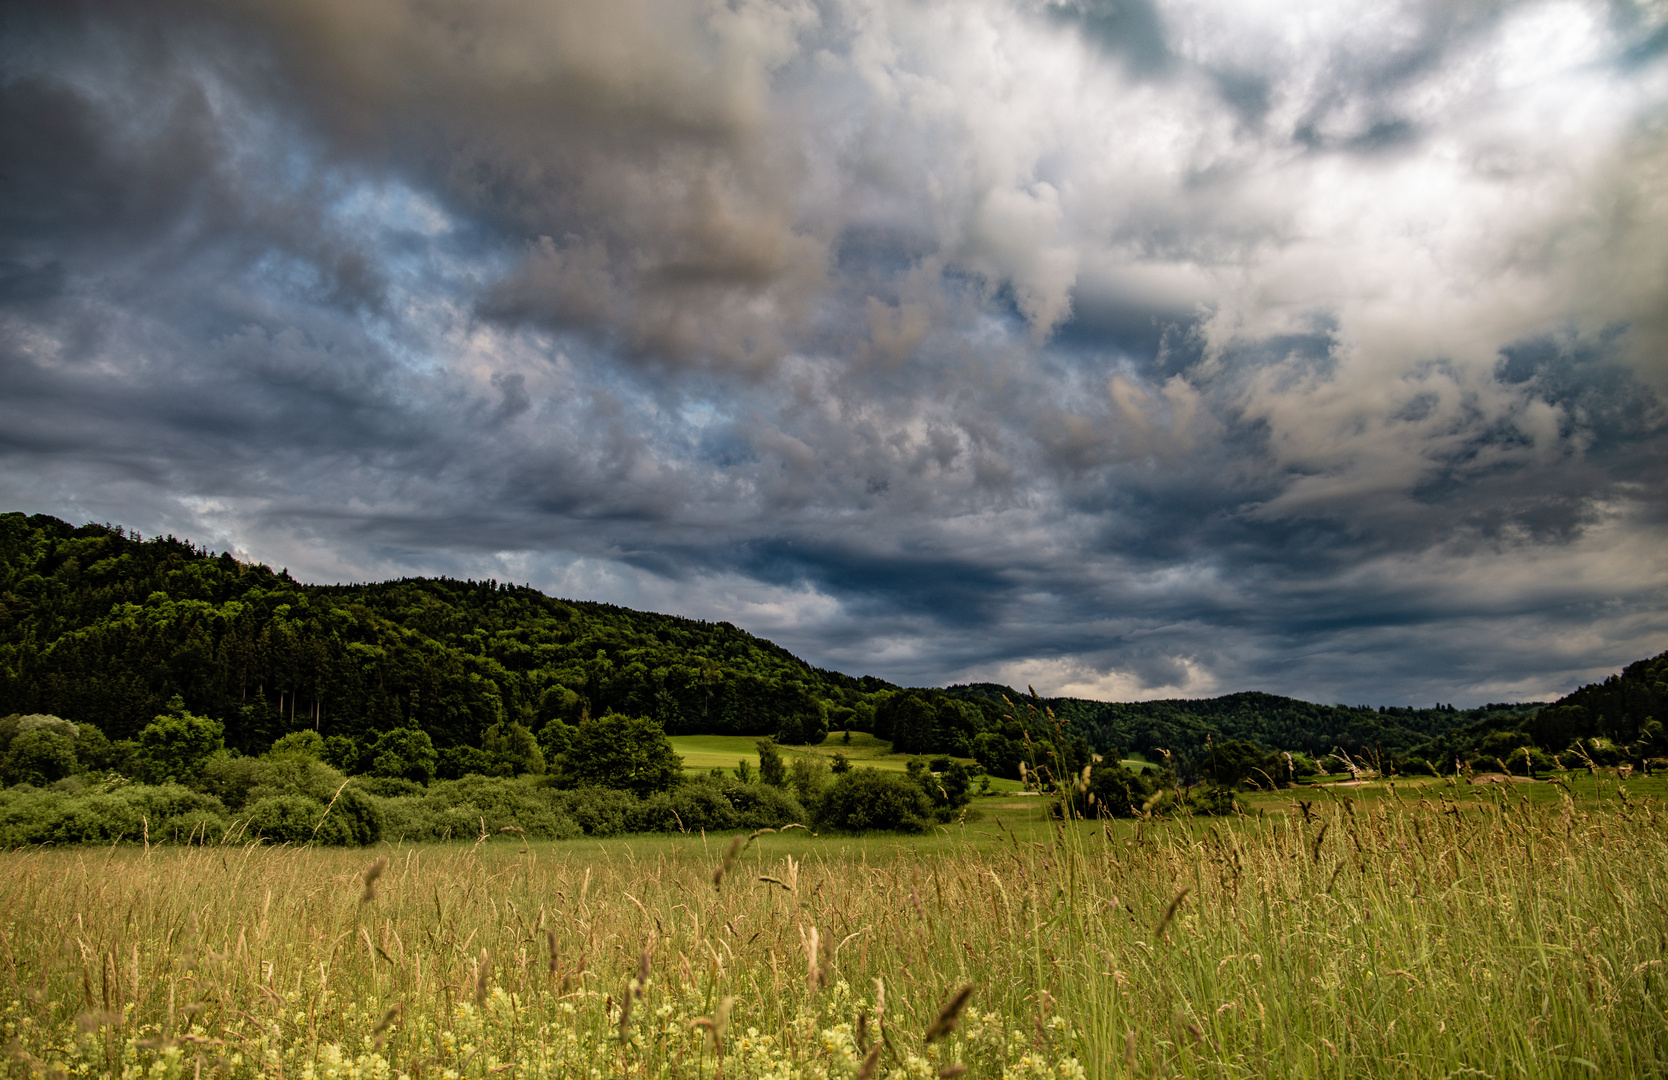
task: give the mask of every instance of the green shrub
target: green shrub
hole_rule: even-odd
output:
[[[727,831],[742,827],[739,812],[725,792],[724,782],[708,777],[689,781],[668,792],[657,792],[642,801],[638,809],[635,826],[638,831]]]
[[[658,790],[668,790],[682,780],[682,760],[672,749],[661,724],[647,718],[612,713],[583,722],[573,735],[569,747],[554,767],[558,783],[567,788],[596,787],[627,790],[641,797]]]
[[[418,729],[400,728],[380,734],[365,755],[369,760],[369,774],[380,777],[401,778],[425,785],[433,781],[439,766],[439,757],[428,734]]]
[[[223,753],[210,758],[204,765],[200,781],[202,788],[222,800],[225,805],[233,810],[241,810],[249,801],[250,792],[265,781],[269,772],[267,762],[262,758],[235,756]]]
[[[577,823],[587,836],[607,837],[638,831],[639,800],[631,792],[599,787],[584,787],[559,793],[555,806]]]
[[[385,823],[385,817],[380,800],[352,786],[341,789],[332,802],[327,804],[322,823],[314,839],[318,843],[339,846],[367,846],[381,840]]]
[[[289,843],[299,844],[311,841],[324,813],[324,805],[317,800],[298,794],[264,796],[253,803],[246,816],[246,835],[252,838],[260,838],[276,844]]]
[[[1233,788],[1220,784],[1209,784],[1189,791],[1187,797],[1187,805],[1196,816],[1223,816],[1235,813],[1237,809],[1237,802]]]
[[[400,777],[381,777],[366,775],[353,778],[352,785],[371,795],[384,799],[408,796],[421,796],[426,790],[423,784]]]
[[[384,827],[386,836],[411,840],[443,840],[478,836],[483,829],[490,836],[507,827],[523,830],[523,834],[532,838],[565,838],[580,835],[580,829],[571,816],[563,812],[558,793],[529,782],[509,779],[472,776],[433,783],[422,797],[414,795],[388,799],[383,806],[387,816]]]
[[[776,745],[770,740],[757,740],[756,747],[759,757],[759,776],[762,783],[776,787],[784,787],[787,782],[787,773],[785,763]]]
[[[225,809],[218,799],[177,785],[126,785],[111,791],[94,791],[78,795],[21,786],[0,792],[0,846],[8,847],[35,844],[110,843],[119,840],[134,842],[214,842],[223,835],[226,825]]]
[[[1154,788],[1144,775],[1134,773],[1117,761],[1098,763],[1091,768],[1088,790],[1077,795],[1076,804],[1079,813],[1086,817],[1108,816],[1122,818],[1133,817],[1152,795]]]
[[[816,808],[817,828],[852,832],[885,831],[921,832],[925,830],[934,810],[920,785],[908,776],[883,772],[870,768],[860,768],[841,774],[826,789]]]
[[[342,788],[345,778],[342,774],[314,757],[293,753],[257,758],[237,757],[222,753],[214,756],[202,767],[201,785],[234,810],[239,810],[267,796],[301,794],[327,804]]]
[[[223,726],[219,721],[187,712],[177,694],[170,704],[170,712],[158,716],[140,732],[135,766],[140,777],[150,783],[195,780],[213,754],[222,748]]]
[[[245,815],[246,836],[263,838],[275,843],[314,843],[333,846],[366,846],[382,838],[385,814],[378,799],[352,787],[344,787],[328,802],[292,789],[281,793],[263,794],[254,798]]]
[[[793,823],[805,824],[812,818],[804,805],[783,789],[760,783],[745,784],[732,778],[722,781],[722,790],[735,809],[739,827],[749,829],[768,827],[774,828]]]
[[[274,742],[267,755],[272,757],[297,756],[309,757],[317,760],[324,760],[325,740],[316,730],[305,729],[287,734]]]
[[[42,786],[71,775],[78,769],[75,736],[47,727],[21,731],[14,737],[0,767],[0,779],[8,786],[23,783]]]

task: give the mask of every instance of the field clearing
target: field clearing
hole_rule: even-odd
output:
[[[912,756],[934,757],[938,755],[912,755],[891,753],[890,743],[865,732],[851,731],[851,743],[841,742],[842,731],[833,731],[823,743],[810,746],[780,746],[780,751],[786,760],[802,757],[831,761],[836,753],[842,754],[855,766],[868,767],[890,772],[905,772]],[[703,775],[713,768],[721,768],[733,774],[739,760],[746,760],[756,769],[759,762],[756,736],[687,735],[668,737],[672,747],[683,759],[685,774]],[[1016,781],[991,777],[991,790],[1009,792],[1022,790],[1022,785]],[[969,758],[951,758],[970,767],[975,763]]]
[[[16,1076],[429,1076],[842,1077],[929,1077],[961,1064],[975,1077],[1654,1076],[1668,1075],[1668,839],[1661,778],[1630,784],[1581,777],[1572,794],[1550,784],[1487,788],[1332,789],[1255,797],[1240,818],[1049,823],[1038,799],[987,799],[984,819],[916,837],[814,837],[801,830],[743,838],[677,835],[527,844],[505,836],[482,843],[356,851],[256,847],[41,849],[0,854],[0,978],[9,981],[0,1016]],[[926,1040],[942,1008],[969,984],[972,993],[952,1033]]]
[[[760,759],[756,747],[759,736],[686,735],[669,737],[674,750],[683,757],[686,772],[704,772],[715,766],[733,771],[738,761],[744,759],[756,768]],[[835,753],[843,753],[851,762],[887,771],[905,772],[910,755],[890,753],[890,744],[865,732],[852,732],[850,745],[840,743],[840,732],[832,732],[823,743],[812,746],[779,746],[784,758],[805,757],[831,760]]]

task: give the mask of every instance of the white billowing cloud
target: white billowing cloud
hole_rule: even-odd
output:
[[[178,0],[141,23],[120,7],[87,7],[94,35],[41,7],[6,36],[5,135],[14,169],[0,256],[8,469],[0,491],[11,504],[174,529],[328,577],[457,571],[734,619],[823,661],[923,682],[976,673],[1099,696],[1171,696],[1258,684],[1328,694],[1350,685],[1528,686],[1538,647],[1565,673],[1646,651],[1664,630],[1660,461],[1668,374],[1668,64],[1648,51],[1651,11],[1575,0],[1488,3],[1170,0],[1152,4],[1154,38],[1139,40],[1097,0],[742,0],[273,2],[238,8]],[[1514,672],[1495,681],[1447,662],[1371,668],[1377,656],[1451,654],[1510,626]],[[1572,629],[1627,593],[1630,575],[1648,597],[1597,639]]]

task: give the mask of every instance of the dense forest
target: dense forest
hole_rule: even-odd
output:
[[[222,720],[230,747],[257,753],[285,733],[306,728],[363,742],[390,728],[419,727],[440,747],[479,745],[486,728],[511,721],[536,729],[556,717],[573,723],[611,711],[651,717],[668,731],[770,735],[787,744],[821,740],[831,724],[867,727],[873,692],[887,685],[814,668],[775,645],[731,626],[551,598],[531,589],[492,582],[415,579],[365,585],[309,586],[264,566],[246,564],[167,536],[143,540],[111,525],[71,526],[52,517],[0,514],[0,711],[53,714],[98,724],[112,739],[132,738],[177,694],[195,711]]]
[[[1517,754],[1523,768],[1653,761],[1668,753],[1660,720],[1668,703],[1668,653],[1551,703],[1504,703],[1473,709],[1323,705],[1252,691],[1212,699],[1115,703],[1037,696],[990,684],[912,689],[820,669],[733,626],[550,597],[521,586],[438,578],[322,587],[170,537],[143,538],[114,525],[73,526],[54,517],[0,514],[0,780],[13,784],[55,783],[75,772],[204,785],[237,771],[223,762],[300,748],[341,775],[378,776],[388,784],[534,775],[551,785],[627,787],[639,798],[683,782],[677,768],[660,759],[654,786],[592,767],[607,748],[678,734],[742,734],[785,746],[820,742],[832,728],[871,731],[902,754],[956,756],[993,775],[1018,779],[1027,768],[1074,772],[1092,760],[1142,756],[1180,784],[1290,782],[1319,771],[1439,772],[1504,767]]]

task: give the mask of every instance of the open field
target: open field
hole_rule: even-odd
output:
[[[1554,785],[1339,789],[1254,796],[1240,818],[1051,825],[1036,799],[985,798],[983,820],[917,837],[813,837],[802,831],[757,836],[713,886],[732,838],[677,835],[524,845],[506,836],[480,844],[355,851],[255,847],[37,850],[0,854],[0,1015],[15,1075],[677,1077],[852,1076],[929,1077],[962,1063],[977,1077],[1660,1076],[1668,1072],[1668,834],[1661,778],[1626,784],[1580,777],[1570,793]],[[943,1005],[969,984],[972,996],[953,1033],[925,1041]],[[389,861],[367,891],[364,871],[380,856]]]
[[[756,748],[758,736],[686,735],[669,738],[674,750],[683,757],[686,771],[706,772],[709,768],[718,767],[733,771],[739,759],[746,759],[756,768],[759,758]],[[840,743],[841,732],[835,730],[823,743],[812,746],[779,746],[784,758],[811,757],[831,760],[835,753],[842,753],[854,763],[889,771],[905,771],[910,755],[890,753],[890,744],[865,732],[852,732],[850,745]]]
[[[912,755],[892,753],[890,743],[865,732],[852,731],[850,744],[842,742],[843,732],[835,730],[821,744],[807,746],[783,746],[779,748],[785,759],[807,757],[831,761],[836,753],[842,754],[855,766],[871,767],[883,771],[905,772]],[[733,773],[739,760],[745,759],[756,768],[759,761],[756,736],[703,735],[687,735],[668,738],[675,752],[683,758],[685,773],[703,774],[716,767]],[[1018,782],[992,777],[991,788],[997,791],[1019,791],[1022,786]],[[972,758],[955,758],[965,765],[973,766]]]

